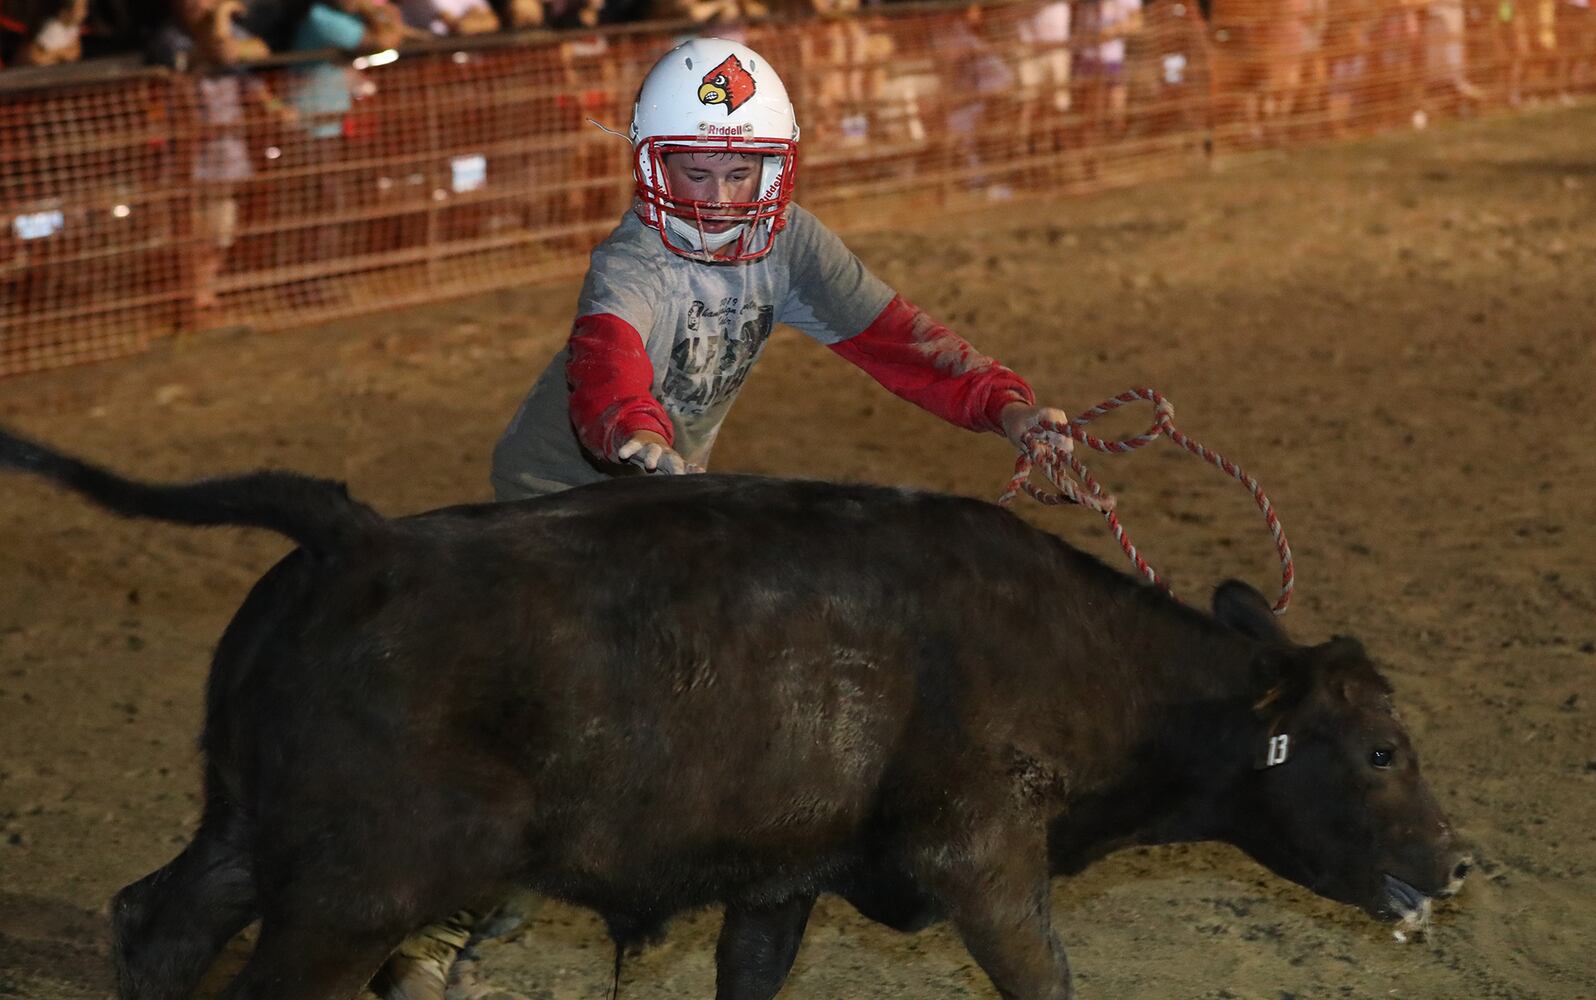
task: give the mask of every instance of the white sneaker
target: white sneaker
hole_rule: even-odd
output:
[[[445,1000],[451,969],[470,940],[471,928],[478,918],[463,910],[449,919],[427,927],[410,936],[396,949],[373,982],[372,989],[385,1000]]]

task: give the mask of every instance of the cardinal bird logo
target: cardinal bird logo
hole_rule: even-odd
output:
[[[702,78],[702,84],[698,92],[698,98],[704,105],[725,105],[728,115],[747,101],[755,92],[755,81],[734,54],[729,56]]]

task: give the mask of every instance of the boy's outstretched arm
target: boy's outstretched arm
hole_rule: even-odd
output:
[[[1036,406],[1033,389],[1018,374],[983,353],[920,309],[897,295],[867,328],[850,339],[830,345],[831,349],[857,366],[890,391],[953,424],[973,431],[991,431],[1005,435],[1019,449],[1025,434],[1042,422],[1065,423],[1068,418],[1061,409]],[[1073,443],[1067,437],[1048,435],[1050,444],[1067,452]]]

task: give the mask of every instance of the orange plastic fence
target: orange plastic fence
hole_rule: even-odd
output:
[[[279,327],[580,273],[588,251],[630,204],[627,144],[587,120],[624,130],[639,77],[680,32],[680,26],[642,26],[615,33],[528,36],[382,58],[330,61],[210,77],[143,72],[105,81],[0,95],[0,376],[135,353],[156,337],[222,326]],[[798,198],[837,225],[857,229],[991,201],[1136,183],[1189,170],[1219,153],[1374,133],[1596,88],[1596,17],[1586,0],[1214,0],[1209,19],[1184,0],[1029,0],[978,7],[869,8],[855,17],[772,21],[736,30],[782,69],[805,129]]]

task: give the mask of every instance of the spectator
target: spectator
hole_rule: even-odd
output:
[[[1506,100],[1511,105],[1518,105],[1522,99],[1522,84],[1524,64],[1530,50],[1528,22],[1523,3],[1518,0],[1500,0],[1495,9],[1493,39],[1498,63],[1505,67]]]
[[[801,62],[811,79],[807,94],[810,107],[810,127],[815,135],[829,135],[836,131],[847,132],[840,124],[847,92],[847,68],[850,62],[847,27],[858,10],[858,0],[812,0],[811,11],[819,18],[807,21],[798,35]]]
[[[1564,22],[1562,51],[1563,57],[1558,81],[1564,93],[1574,93],[1592,88],[1596,83],[1596,13],[1592,7],[1592,0],[1564,0],[1559,17]]]
[[[1431,0],[1427,10],[1426,29],[1427,50],[1426,57],[1426,73],[1430,87],[1448,90],[1451,96],[1460,101],[1477,101],[1483,95],[1466,77],[1465,14],[1463,0]]]
[[[356,47],[372,50],[398,47],[405,35],[403,22],[397,10],[382,0],[244,0],[245,8],[238,22],[249,33],[265,41],[273,52],[301,49],[305,41],[304,30],[307,23],[313,23],[315,31],[342,38],[348,37],[347,33],[329,28],[326,14],[312,16],[316,7],[355,18],[362,24],[362,33]]]
[[[297,248],[285,240],[279,248],[293,256],[281,264],[326,263],[349,251],[339,240],[347,225],[339,218],[352,202],[351,177],[342,164],[356,95],[372,93],[376,86],[346,60],[315,62],[292,70],[286,94],[307,140],[288,147],[283,165],[306,171],[300,181],[295,214],[321,221],[298,231],[305,243]],[[405,33],[395,8],[365,0],[348,0],[336,7],[319,2],[312,5],[293,33],[288,47],[293,51],[368,51],[397,47]],[[318,305],[329,297],[326,282],[312,281],[289,289],[295,305]]]
[[[1287,8],[1297,19],[1298,56],[1292,82],[1292,92],[1286,110],[1301,108],[1306,111],[1314,101],[1322,98],[1326,94],[1329,74],[1329,60],[1324,46],[1331,18],[1330,0],[1290,0]],[[1463,0],[1455,0],[1460,6]]]
[[[1180,136],[1183,149],[1201,152],[1210,140],[1211,92],[1202,61],[1207,45],[1207,25],[1198,8],[1188,0],[1173,0],[1147,6],[1145,30],[1156,98],[1148,108],[1139,112],[1138,119],[1154,135]]]
[[[239,215],[238,188],[255,174],[245,134],[246,106],[252,104],[281,116],[288,113],[257,75],[225,70],[243,61],[266,55],[266,46],[237,25],[235,19],[243,7],[237,0],[185,0],[173,11],[177,23],[167,23],[151,38],[150,53],[152,60],[179,70],[195,69],[204,74],[194,78],[198,131],[191,174],[195,189],[194,216],[195,244],[191,259],[192,300],[198,330],[214,325],[219,299],[216,286],[237,233]]]
[[[603,22],[606,4],[605,0],[545,0],[544,17],[547,27],[558,29],[592,28]]]
[[[529,30],[544,26],[546,18],[543,0],[494,0],[493,11],[502,25],[511,30]]]
[[[1142,0],[1087,0],[1078,7],[1080,32],[1089,42],[1078,54],[1078,69],[1085,91],[1087,114],[1093,125],[1100,127],[1107,124],[1115,133],[1123,129],[1128,107],[1128,90],[1126,70],[1127,38],[1139,30],[1142,22]]]
[[[622,120],[629,94],[623,95],[614,51],[605,35],[569,37],[559,48],[564,87],[558,98],[561,116],[576,139],[568,157],[573,183],[565,190],[567,220],[589,226],[602,226],[623,208],[630,196],[629,176],[624,172],[623,151],[613,136],[592,126],[592,122],[616,122]],[[577,247],[584,251],[590,248],[589,230],[582,229],[577,237]]]
[[[936,107],[943,89],[940,67],[936,64],[932,42],[935,32],[903,32],[903,22],[893,23],[881,15],[865,18],[868,31],[866,57],[871,66],[873,76],[870,82],[871,113],[879,141],[920,148],[897,159],[893,169],[911,176],[921,168],[938,169],[938,164],[922,162],[930,132],[925,121],[927,109]]]
[[[274,53],[291,49],[294,35],[300,24],[306,17],[315,0],[244,0],[244,11],[238,19],[240,26],[253,35],[263,40]]]
[[[763,0],[655,0],[653,15],[656,19],[678,21],[685,20],[691,22],[695,28],[733,26],[769,16],[769,9]],[[721,30],[722,37],[731,37],[735,33]]]
[[[499,18],[486,0],[401,0],[400,7],[405,25],[439,36],[458,36],[489,33],[499,29]]]
[[[890,48],[890,37],[873,35],[860,15],[860,0],[811,0],[810,6],[820,19],[808,22],[799,36],[801,59],[813,80],[809,90],[814,116],[818,118],[816,133],[837,132],[843,145],[860,145],[868,139],[870,111],[874,108],[883,84],[887,59],[876,51],[883,39]]]
[[[1017,36],[1022,52],[1017,68],[1020,88],[1021,115],[1020,125],[1029,153],[1056,152],[1060,146],[1062,125],[1061,118],[1071,107],[1070,81],[1072,57],[1069,48],[1071,9],[1067,0],[1049,0],[1017,25]]]
[[[239,23],[246,9],[242,0],[176,0],[174,14],[180,31],[170,25],[156,36],[157,60],[182,69],[191,61],[203,69],[234,66],[238,63],[266,57],[271,51],[264,41],[250,32]]]
[[[1422,8],[1416,3],[1405,0],[1375,3],[1375,26],[1372,36],[1372,65],[1369,112],[1377,118],[1380,125],[1389,126],[1409,121],[1420,127],[1426,120],[1422,110],[1422,92],[1425,75],[1426,43]]]
[[[1049,0],[1018,25],[1017,36],[1025,54],[1018,66],[1022,94],[1060,113],[1067,111],[1072,103],[1069,88],[1071,72],[1071,55],[1069,48],[1071,9],[1067,0]]]
[[[599,24],[629,24],[646,20],[654,0],[604,0],[600,5]]]
[[[952,94],[957,102],[946,112],[946,128],[950,136],[956,168],[969,188],[985,188],[989,199],[1002,200],[1012,197],[1012,187],[987,175],[983,167],[982,146],[989,136],[1006,130],[1006,117],[1000,104],[1002,98],[1014,92],[1014,71],[980,33],[984,15],[981,5],[971,4],[932,40],[938,59],[948,68]],[[999,128],[982,127],[988,120],[997,120]]]
[[[1373,97],[1368,78],[1372,67],[1371,52],[1379,16],[1374,0],[1348,0],[1338,7],[1337,16],[1328,20],[1324,44],[1328,62],[1326,89],[1326,111],[1330,135],[1343,138],[1357,127],[1359,117],[1366,114]]]
[[[1532,44],[1530,64],[1537,93],[1545,93],[1556,88],[1559,62],[1557,28],[1559,0],[1532,0],[1530,7],[1533,13]]]
[[[14,62],[20,66],[47,66],[77,61],[82,55],[81,34],[88,15],[88,0],[68,0],[54,16],[48,18],[18,50]]]
[[[406,36],[404,24],[395,8],[377,0],[344,0],[337,6],[317,2],[310,7],[296,28],[289,46],[292,51],[315,51],[335,49],[351,52],[397,48]],[[368,81],[348,64],[312,63],[299,71],[300,78],[292,90],[292,102],[315,138],[331,139],[343,134],[345,117],[352,108],[354,94],[368,89]]]

